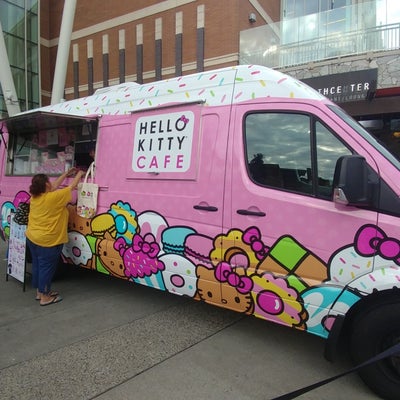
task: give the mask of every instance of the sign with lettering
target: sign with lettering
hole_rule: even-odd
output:
[[[26,240],[25,233],[26,229],[26,225],[20,225],[15,222],[13,215],[10,224],[10,232],[8,253],[7,270],[7,274],[11,276],[19,281],[23,283],[25,278],[25,272]]]
[[[305,83],[315,89],[320,93],[334,102],[339,103],[364,100],[373,98],[377,85],[377,69],[367,69],[369,70],[354,71],[346,73],[342,73],[329,75],[306,79],[301,80]]]
[[[160,114],[154,114],[141,117],[136,121],[134,136],[134,141],[132,163],[132,170],[135,172],[150,172],[157,173],[166,172],[170,173],[181,172],[186,172],[189,168],[191,164],[191,157],[195,117],[194,112],[187,110],[177,112]]]

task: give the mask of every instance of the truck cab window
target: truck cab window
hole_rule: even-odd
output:
[[[317,194],[319,197],[330,198],[332,197],[332,190],[333,178],[337,159],[342,156],[348,155],[352,154],[350,150],[321,123],[318,120],[315,124],[316,143],[317,153],[317,165],[318,175]]]
[[[246,116],[245,131],[246,154],[250,178],[258,185],[312,195],[324,198],[332,198],[332,184],[335,166],[337,158],[343,155],[352,153],[319,121],[315,122],[310,115],[297,113],[283,112],[264,112],[262,113],[251,113]],[[312,146],[316,147],[312,152]],[[316,160],[314,154],[318,155]]]

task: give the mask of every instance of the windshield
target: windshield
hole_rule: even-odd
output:
[[[400,161],[385,147],[372,135],[367,131],[356,121],[343,110],[339,107],[335,105],[328,105],[329,108],[359,134],[380,153],[389,161],[400,171]]]

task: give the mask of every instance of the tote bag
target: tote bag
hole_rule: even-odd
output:
[[[94,182],[94,161],[88,169],[85,176],[84,181],[78,184],[77,214],[82,217],[86,218],[90,218],[94,217],[97,209],[97,202],[99,186]]]

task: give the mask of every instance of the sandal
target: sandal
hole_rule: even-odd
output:
[[[40,303],[40,306],[46,306],[52,304],[58,303],[62,301],[62,297],[60,296],[53,296],[51,300],[45,303]]]
[[[59,292],[55,291],[50,291],[48,294],[49,296],[54,297],[58,296],[59,294]],[[40,294],[36,296],[36,300],[39,300],[37,301],[41,300],[41,296]]]

